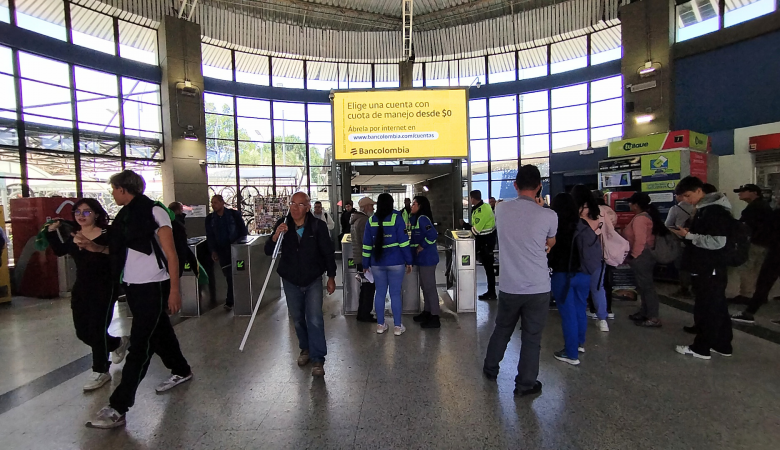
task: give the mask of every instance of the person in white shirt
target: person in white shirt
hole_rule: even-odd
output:
[[[323,211],[323,207],[321,201],[316,201],[314,204],[314,209],[312,212],[315,218],[319,219],[325,222],[329,231],[333,231],[335,224],[331,216],[327,212]]]
[[[126,170],[111,177],[112,193],[116,204],[123,207],[113,221],[109,234],[109,253],[112,258],[112,273],[123,283],[128,305],[133,315],[129,349],[122,372],[121,381],[109,399],[109,405],[100,410],[95,419],[87,423],[88,427],[106,429],[124,426],[126,412],[134,405],[136,391],[146,373],[153,355],[158,353],[164,365],[173,372],[169,378],[155,388],[159,394],[193,378],[192,371],[181,351],[179,344],[166,310],[175,315],[181,308],[181,299],[179,287],[179,263],[174,241],[172,225],[173,213],[159,203],[153,201],[144,195],[145,183],[142,177],[133,171]],[[88,239],[83,239],[77,244],[83,248],[88,249],[96,244]]]

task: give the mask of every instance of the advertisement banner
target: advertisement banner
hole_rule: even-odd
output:
[[[707,181],[707,154],[704,153],[690,152],[690,175],[697,177],[706,183]]]
[[[657,153],[641,156],[641,169],[643,181],[660,181],[670,179],[679,179],[681,172],[681,153],[678,151],[671,152]]]
[[[334,159],[341,161],[354,160],[468,158],[468,117],[467,110],[468,94],[466,89],[411,89],[407,90],[384,90],[337,92],[333,94]]]
[[[673,191],[676,187],[680,180],[676,180],[659,181],[645,182],[642,183],[642,192],[646,193],[655,192]]]
[[[681,149],[690,149],[695,151],[706,152],[710,152],[710,144],[709,137],[703,134],[687,130],[656,134],[643,137],[611,142],[608,148],[608,155],[610,158],[634,154],[644,154],[666,150]]]

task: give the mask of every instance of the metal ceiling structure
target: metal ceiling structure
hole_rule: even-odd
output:
[[[156,27],[164,15],[178,15],[186,2],[186,16],[201,25],[204,42],[252,53],[312,60],[362,62],[397,62],[404,59],[403,42],[403,0],[75,0],[71,2],[142,25]],[[432,61],[499,53],[538,46],[579,36],[618,24],[617,10],[629,0],[414,0],[414,52],[417,61]]]

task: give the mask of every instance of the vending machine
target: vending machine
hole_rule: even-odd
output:
[[[47,221],[59,217],[72,220],[72,207],[77,199],[55,197],[53,198],[19,198],[10,200],[13,248],[15,264],[14,271],[14,277],[15,285],[19,295],[40,298],[56,298],[60,293],[58,258],[49,247],[43,252],[37,250],[35,246],[36,236]]]

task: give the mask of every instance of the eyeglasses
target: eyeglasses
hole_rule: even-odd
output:
[[[94,212],[89,210],[75,210],[74,212],[74,216],[79,217],[88,217],[94,214]]]
[[[308,203],[302,203],[290,202],[289,206],[292,208],[292,207],[301,208],[306,208],[308,205]]]

